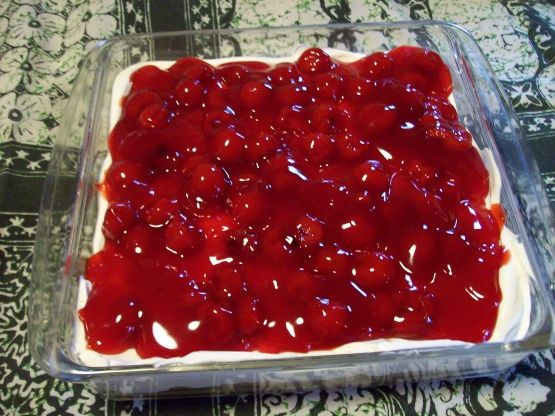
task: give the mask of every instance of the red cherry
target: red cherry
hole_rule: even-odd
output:
[[[278,64],[278,65],[268,73],[268,78],[270,82],[273,86],[281,86],[293,83],[299,81],[300,76],[298,72],[296,67],[292,64],[288,63]]]
[[[323,73],[316,76],[314,81],[316,88],[317,96],[323,99],[335,100],[339,99],[342,89],[342,80],[340,76],[336,74],[330,73]]]
[[[271,92],[271,86],[261,81],[252,81],[242,85],[240,92],[240,98],[242,103],[246,106],[251,108],[255,107],[259,107],[265,103],[270,96]]]
[[[223,64],[216,69],[216,73],[223,78],[223,79],[228,85],[232,85],[240,83],[248,74],[248,69],[244,65],[238,64]]]
[[[243,277],[249,294],[259,299],[263,302],[266,300],[275,299],[277,295],[278,291],[273,281],[278,282],[277,287],[280,287],[278,280],[280,280],[276,273],[275,269],[271,265],[254,262],[248,262],[243,269]],[[270,308],[273,306],[268,306],[266,307]]]
[[[196,106],[201,103],[202,99],[204,95],[204,90],[199,83],[185,79],[180,81],[177,85],[175,90],[175,94],[178,100],[179,104],[187,108],[191,108]]]
[[[154,129],[139,129],[130,133],[122,138],[117,146],[112,153],[113,158],[115,161],[124,160],[141,164],[147,164],[159,154],[162,143],[159,135],[154,132]]]
[[[237,162],[245,153],[245,139],[241,134],[234,130],[228,129],[219,129],[212,139],[211,146],[214,154],[219,161],[226,162]]]
[[[133,346],[133,336],[139,317],[138,313],[139,309],[133,300],[127,298],[116,292],[106,289],[101,289],[95,288],[89,295],[86,306],[78,312],[85,325],[85,331],[90,348],[103,354],[117,354],[125,351]]]
[[[234,121],[234,116],[224,110],[211,110],[206,112],[206,115],[203,124],[203,128],[206,132],[215,129],[223,128],[231,125]]]
[[[346,80],[347,89],[346,90],[352,100],[356,102],[366,102],[375,95],[376,88],[375,84],[371,81],[363,78],[357,77],[351,77]]]
[[[425,104],[426,113],[434,115],[438,118],[441,118],[448,121],[456,121],[458,117],[455,107],[446,99],[443,99],[439,97],[429,97]]]
[[[236,306],[236,317],[239,331],[243,334],[248,335],[252,335],[260,328],[262,320],[258,302],[249,297],[240,297]]]
[[[176,77],[181,77],[191,68],[197,66],[201,66],[208,65],[202,60],[198,58],[194,57],[184,57],[175,61],[173,65],[168,68],[168,71]]]
[[[216,296],[221,302],[227,302],[233,300],[238,300],[243,291],[243,282],[241,272],[238,268],[230,264],[220,266],[216,271],[213,284]]]
[[[152,104],[161,103],[161,98],[158,93],[150,90],[140,90],[140,91],[130,94],[125,100],[123,107],[125,116],[134,119],[138,119],[139,115],[141,114],[142,110]]]
[[[316,255],[314,263],[314,271],[319,274],[344,278],[350,274],[349,269],[349,258],[345,252],[331,247],[324,247]]]
[[[295,237],[300,245],[303,247],[312,247],[316,246],[322,242],[323,234],[323,225],[317,220],[307,216],[303,216],[296,221],[295,230]]]
[[[351,176],[357,185],[366,190],[376,193],[384,192],[387,188],[388,184],[388,178],[383,165],[380,161],[374,160],[368,160],[354,167]]]
[[[193,170],[189,182],[189,186],[193,192],[205,198],[215,198],[221,196],[227,188],[226,176],[221,168],[214,164],[206,163],[201,163]]]
[[[417,183],[422,186],[429,185],[435,177],[436,175],[433,168],[429,165],[423,162],[413,159],[407,163],[406,169],[409,174],[415,181]]]
[[[341,102],[334,106],[331,116],[332,116],[332,123],[336,131],[352,132],[355,128],[355,121],[356,107],[349,101],[346,100]]]
[[[148,254],[153,251],[159,246],[160,238],[158,234],[154,229],[142,224],[138,224],[127,231],[127,233],[122,236],[122,246],[130,253],[138,255],[143,255]]]
[[[334,151],[334,143],[330,135],[323,133],[309,133],[300,138],[299,142],[301,154],[309,161],[318,164],[322,164],[328,160]]]
[[[383,133],[393,127],[397,120],[397,113],[395,105],[390,105],[375,103],[363,106],[357,115],[357,121],[363,133],[371,137]]]
[[[166,248],[173,253],[182,254],[199,248],[202,243],[202,235],[197,228],[180,217],[175,217],[168,225],[165,230],[164,234],[166,242]]]
[[[251,161],[257,161],[261,159],[266,158],[274,153],[278,149],[279,144],[274,134],[262,131],[255,134],[247,136],[247,155]]]
[[[467,201],[461,201],[456,208],[454,213],[456,218],[455,229],[461,234],[465,235],[467,239],[474,243],[495,243],[499,242],[500,230],[499,226],[492,212],[482,207],[473,204]]]
[[[106,212],[102,226],[102,230],[105,237],[110,239],[115,240],[121,236],[123,232],[130,228],[135,222],[137,218],[135,211],[128,203],[112,203]]]
[[[305,303],[313,299],[318,293],[321,283],[317,276],[311,274],[303,270],[297,270],[289,275],[285,281],[283,288],[285,294],[291,301]]]
[[[423,75],[417,72],[404,72],[396,76],[398,82],[403,85],[409,86],[416,89],[416,90],[426,92],[430,90],[430,83],[427,78]]]
[[[215,304],[207,303],[200,308],[201,322],[201,327],[203,330],[203,338],[207,346],[216,349],[221,346],[228,345],[231,340],[236,336],[237,330],[233,313],[229,310]]]
[[[240,223],[250,225],[258,223],[266,218],[267,210],[267,203],[266,198],[263,192],[254,190],[241,194],[236,194],[232,196],[230,200],[231,204],[231,213]]]
[[[439,94],[444,97],[447,98],[451,90],[451,78],[448,70],[438,54],[430,50],[411,46],[403,46],[394,49],[387,54],[393,59],[396,76],[409,72],[419,73],[424,79],[428,80],[428,88],[430,92]]]
[[[305,114],[299,107],[294,106],[292,107],[284,107],[278,114],[277,120],[279,124],[282,128],[291,132],[296,131],[300,132],[304,132],[308,130],[308,121]]]
[[[108,141],[108,147],[114,161],[118,159],[116,154],[119,147],[122,139],[131,133],[136,130],[136,125],[135,121],[127,117],[124,117],[118,121],[112,130],[109,136]]]
[[[399,257],[405,267],[416,273],[433,266],[435,262],[439,248],[437,245],[437,239],[432,231],[423,229],[409,229],[404,232],[399,239],[400,242],[398,251]],[[421,282],[425,284],[430,282]]]
[[[146,211],[146,222],[152,227],[156,228],[161,227],[167,225],[170,220],[178,213],[178,209],[175,203],[165,198],[161,198],[151,207]]]
[[[203,230],[205,238],[208,240],[224,240],[229,237],[229,235],[236,231],[237,227],[236,222],[231,215],[223,211],[219,211],[212,212],[208,215],[197,220],[198,227]]]
[[[378,230],[376,222],[370,215],[362,212],[354,212],[342,215],[336,225],[335,230],[340,241],[346,248],[353,249],[363,249],[375,244],[378,236]]]
[[[394,259],[381,252],[363,252],[355,254],[354,263],[352,270],[352,278],[362,289],[371,291],[382,290],[396,278],[396,269]]]
[[[376,52],[357,61],[355,65],[358,70],[359,74],[368,79],[376,79],[386,77],[391,74],[393,67],[393,59],[388,55],[382,52]]]
[[[151,183],[151,194],[154,199],[165,198],[172,200],[177,200],[182,196],[184,187],[185,178],[179,173],[171,173],[167,174],[158,174]]]
[[[168,70],[171,73],[180,78],[195,82],[206,84],[212,79],[215,71],[213,66],[197,58],[186,57],[175,62]]]
[[[176,82],[176,80],[174,76],[168,72],[161,69],[154,65],[147,65],[138,69],[130,75],[130,79],[134,89],[138,90],[145,89],[150,89],[156,91],[168,91],[172,89]]]
[[[139,165],[135,163],[123,161],[113,163],[107,171],[103,183],[107,191],[109,199],[115,199],[117,195],[128,192],[134,188],[143,184],[146,173],[144,169]]]
[[[365,151],[369,147],[367,143],[362,140],[356,135],[349,133],[338,133],[335,138],[335,142],[337,151],[340,157],[346,160],[353,160],[359,158]]]
[[[242,231],[238,230],[233,231],[226,242],[226,247],[230,250],[231,255],[246,258],[251,258],[256,256],[259,250],[259,246],[260,244],[257,235]]]
[[[205,104],[207,109],[220,109],[224,108],[231,109],[229,112],[230,114],[234,114],[235,101],[231,101],[232,96],[230,94],[230,87],[221,80],[213,80],[209,85],[206,94]]]
[[[155,103],[149,105],[142,110],[139,116],[139,122],[143,127],[150,128],[160,128],[167,124],[171,116],[171,113],[163,107],[162,103]]]
[[[369,298],[369,316],[372,327],[372,329],[381,328],[389,328],[394,324],[394,320],[398,307],[393,300],[392,296],[383,292]]]
[[[457,185],[456,180],[450,180],[443,178],[435,180],[434,192],[436,196],[441,200],[443,206],[445,206],[450,212],[458,204],[461,199],[461,192]]]
[[[306,317],[308,322],[314,333],[321,337],[326,338],[332,336],[339,336],[346,328],[348,316],[347,307],[339,302],[321,298],[323,299],[315,299],[308,304]]]
[[[173,120],[171,124],[162,130],[158,131],[157,140],[161,142],[161,145],[157,152],[155,160],[165,153],[172,152],[176,152],[185,157],[189,157],[193,155],[201,155],[207,152],[206,138],[200,126],[192,124],[182,117]]]
[[[332,105],[325,103],[323,104],[316,104],[313,108],[310,121],[312,127],[315,132],[324,133],[332,133],[335,127],[333,121],[333,113],[334,109]]]
[[[96,287],[106,287],[112,290],[117,290],[120,292],[126,292],[129,288],[128,278],[132,272],[132,268],[123,253],[117,250],[106,248],[90,256],[86,263],[86,271],[85,275],[87,280],[91,282]]]
[[[297,62],[297,66],[300,72],[304,74],[315,74],[324,72],[328,70],[332,67],[333,63],[329,55],[322,50],[317,48],[309,48],[301,54]]]
[[[469,132],[462,128],[454,130],[454,134],[447,136],[446,141],[445,139],[444,145],[450,150],[456,152],[463,152],[468,150],[472,148],[472,137]]]
[[[262,239],[262,245],[261,250],[263,255],[273,260],[283,260],[289,256],[293,252],[292,239],[283,230],[277,227],[269,227],[264,233]]]
[[[177,151],[173,150],[169,150],[164,152],[157,157],[155,159],[153,162],[154,166],[158,173],[170,173],[175,172],[181,169],[183,162],[183,157],[181,153]]]
[[[275,88],[274,92],[274,96],[278,104],[284,106],[292,106],[296,105],[301,106],[308,104],[311,98],[310,90],[308,86],[303,84],[287,84]]]

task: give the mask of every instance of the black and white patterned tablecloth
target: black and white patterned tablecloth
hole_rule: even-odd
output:
[[[245,1],[227,0],[0,0],[0,415],[61,415],[65,414],[154,415],[351,415],[366,414],[389,415],[454,415],[477,414],[545,415],[555,412],[555,350],[536,354],[495,378],[404,383],[376,388],[348,388],[332,391],[318,390],[297,394],[261,394],[256,391],[244,396],[159,401],[143,400],[116,403],[96,396],[84,387],[54,380],[43,373],[29,356],[26,337],[27,324],[26,317],[30,271],[41,190],[49,160],[52,142],[58,132],[60,119],[81,59],[95,42],[118,34],[189,29],[293,25],[344,22],[388,21],[431,18],[452,21],[466,27],[477,39],[510,97],[518,115],[520,124],[539,166],[551,203],[555,206],[555,7],[554,1],[484,0],[318,0]]]

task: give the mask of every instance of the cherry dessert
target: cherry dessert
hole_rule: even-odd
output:
[[[192,57],[179,59],[167,71],[148,64],[131,74],[131,90],[122,101],[122,114],[108,140],[112,163],[98,189],[109,203],[103,224],[105,247],[87,260],[86,277],[93,285],[85,307],[79,311],[90,349],[110,355],[134,348],[140,357],[176,357],[200,350],[282,352],[330,349],[351,342],[394,337],[408,339],[453,339],[480,343],[491,337],[501,296],[497,274],[509,255],[500,243],[501,208],[487,209],[484,200],[489,191],[488,171],[448,99],[453,87],[448,69],[436,52],[405,45],[386,53],[378,52],[351,63],[338,62],[321,49],[308,49],[293,63],[232,62],[216,66]]]

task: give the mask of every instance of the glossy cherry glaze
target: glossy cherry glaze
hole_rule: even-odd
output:
[[[500,244],[500,217],[484,207],[489,188],[488,172],[448,98],[451,92],[450,72],[437,54],[420,48],[401,47],[386,53],[379,52],[352,63],[338,63],[320,49],[309,49],[294,63],[283,63],[271,68],[261,62],[236,62],[215,67],[195,58],[182,58],[167,70],[145,65],[131,75],[132,88],[122,102],[122,115],[108,139],[112,162],[99,189],[110,204],[103,223],[105,248],[88,259],[86,277],[93,285],[86,306],[80,311],[90,348],[107,355],[134,348],[141,357],[173,357],[199,350],[240,350],[272,352],[330,349],[346,343],[382,338],[429,339],[447,338],[473,342],[488,340],[495,325],[500,297],[498,270],[508,255]]]

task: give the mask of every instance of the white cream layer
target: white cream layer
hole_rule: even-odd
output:
[[[421,340],[417,341],[393,338],[348,343],[332,350],[313,351],[306,353],[285,352],[277,354],[254,352],[210,351],[196,351],[185,356],[167,359],[161,358],[141,359],[133,348],[119,354],[109,355],[101,354],[88,348],[83,325],[76,312],[85,306],[92,285],[81,276],[75,319],[75,333],[72,351],[75,359],[83,365],[94,367],[125,366],[149,364],[159,367],[178,363],[183,364],[195,364],[211,362],[229,362],[325,355],[379,352],[420,348],[433,348],[460,345],[474,345],[466,342],[446,339],[438,340]],[[502,293],[502,299],[499,306],[497,322],[489,342],[501,342],[517,340],[525,336],[529,326],[531,305],[529,280],[532,275],[531,267],[523,246],[516,235],[504,226],[501,235],[501,244],[508,248],[511,254],[510,261],[499,270],[499,282]],[[174,61],[154,61],[135,64],[126,68],[116,76],[112,92],[110,122],[110,130],[114,127],[121,114],[121,98],[127,94],[130,88],[129,78],[132,72],[144,65],[153,64],[165,69],[172,65]],[[492,153],[489,149],[478,149],[489,173],[490,191],[486,199],[487,208],[500,201],[501,185],[501,177]],[[248,61],[257,60],[272,64],[296,61],[305,48],[300,47],[288,58],[241,57],[206,60],[214,66],[231,61]],[[99,251],[105,246],[101,227],[107,206],[107,202],[99,192],[99,205],[97,222],[93,242],[93,252]],[[351,62],[358,59],[364,55],[329,49],[325,51],[335,59],[345,62]],[[165,332],[153,328],[154,336],[161,345],[172,344]],[[111,162],[109,154],[103,162],[100,177],[101,181]],[[449,100],[455,104],[452,95]]]

